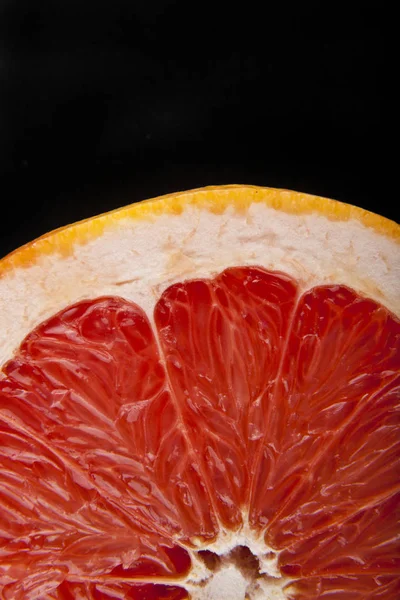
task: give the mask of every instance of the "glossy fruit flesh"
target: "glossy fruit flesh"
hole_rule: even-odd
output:
[[[214,279],[179,283],[166,290],[156,306],[153,327],[139,306],[117,297],[98,298],[69,307],[34,330],[24,341],[14,358],[5,365],[0,387],[0,588],[5,599],[41,597],[58,600],[81,598],[184,599],[188,594],[178,580],[191,572],[190,549],[205,548],[218,537],[220,530],[239,531],[246,520],[254,534],[265,532],[266,545],[278,553],[280,573],[296,582],[287,591],[288,597],[317,598],[390,600],[400,594],[398,526],[400,487],[399,390],[400,324],[386,309],[342,286],[322,286],[302,293],[297,283],[285,275],[250,267],[228,269]]]

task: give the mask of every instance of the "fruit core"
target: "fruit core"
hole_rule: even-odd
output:
[[[192,589],[189,583],[187,588],[193,600],[235,600],[260,600],[286,598],[283,591],[284,578],[282,578],[276,569],[276,554],[272,552],[258,556],[256,551],[245,545],[237,545],[226,553],[220,554],[207,550],[202,550],[197,553],[198,560],[204,563],[205,571],[203,580]]]

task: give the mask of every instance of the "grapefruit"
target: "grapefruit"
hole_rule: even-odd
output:
[[[400,384],[400,227],[388,220],[349,205],[293,192],[245,186],[228,186],[196,190],[140,203],[57,230],[12,253],[0,262],[0,596],[2,600],[161,600],[308,600],[393,600],[400,597],[400,443],[399,428]]]

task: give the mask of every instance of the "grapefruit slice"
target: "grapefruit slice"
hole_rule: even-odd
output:
[[[285,600],[289,599],[390,600],[400,597],[400,434],[400,227],[384,218],[333,201],[291,192],[244,186],[201,189],[144,202],[55,231],[14,252],[0,262],[0,599],[5,600],[186,600]]]

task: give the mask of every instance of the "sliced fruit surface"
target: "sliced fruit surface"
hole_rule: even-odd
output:
[[[155,332],[141,309],[121,298],[102,298],[73,305],[41,325],[25,339],[15,357],[2,368],[5,376],[0,382],[2,547],[0,575],[4,598],[35,597],[43,587],[48,594],[75,594],[86,585],[86,594],[119,594],[119,586],[126,587],[125,597],[182,597],[194,589],[191,572],[200,552],[224,539],[227,546],[243,533],[264,542],[264,555],[273,556],[270,572],[263,575],[261,566],[254,579],[280,581],[282,597],[315,597],[315,589],[329,590],[334,577],[336,582],[356,581],[361,589],[378,590],[377,576],[394,577],[399,567],[397,529],[400,490],[399,387],[399,321],[385,309],[345,288],[323,286],[302,294],[288,276],[258,268],[231,268],[212,280],[198,280],[172,285],[162,296],[155,309]],[[160,585],[162,579],[181,581],[184,587]]]
[[[384,220],[329,202],[284,192],[235,187],[202,191],[142,205],[140,216],[107,216],[50,235],[0,262],[0,320],[8,308],[14,317],[3,331],[0,388],[0,595],[3,600],[149,599],[193,600],[396,599],[400,592],[400,432],[400,327],[396,281],[399,257],[397,229]],[[320,260],[309,256],[310,249],[320,250]],[[339,247],[347,250],[347,266]]]

